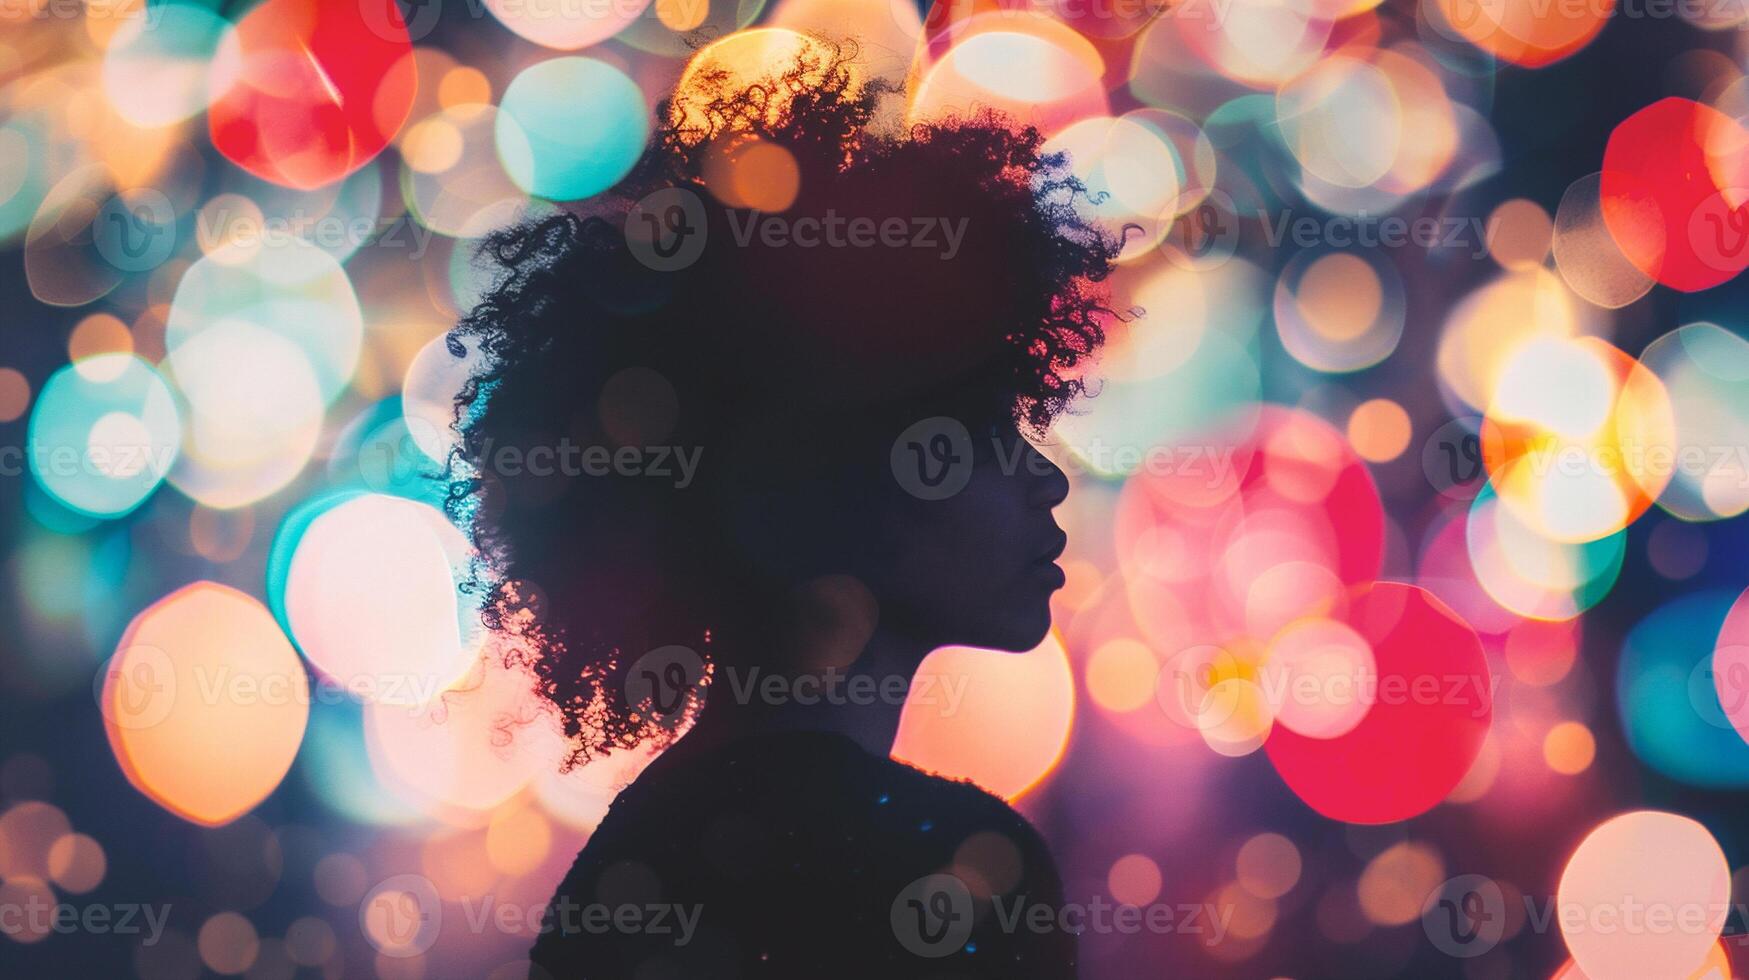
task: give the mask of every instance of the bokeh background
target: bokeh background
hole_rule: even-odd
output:
[[[1179,928],[1082,936],[1085,977],[1732,977],[1749,866],[1749,613],[1736,605],[1749,580],[1749,352],[1739,271],[1749,263],[1749,8],[1742,3],[1603,0],[1014,0],[917,7],[908,0],[354,0],[17,0],[0,8],[0,624],[0,909],[0,975],[519,977],[538,910],[616,791],[648,757],[633,752],[560,774],[557,744],[514,673],[487,670],[466,579],[467,539],[439,510],[451,399],[468,368],[440,339],[483,282],[473,249],[492,227],[611,188],[693,59],[752,73],[814,43],[798,31],[856,37],[862,73],[896,80],[907,119],[993,106],[1043,130],[1097,195],[1089,216],[1129,235],[1113,287],[1118,308],[1095,396],[1047,440],[1077,487],[1059,515],[1072,535],[1052,638],[1030,655],[940,650],[924,670],[970,682],[956,711],[908,710],[895,754],[1013,798],[1054,846],[1071,901],[1173,906]],[[724,200],[782,200],[783,160],[768,149],[729,155],[707,189]],[[1328,697],[1342,681],[1435,678],[1430,697]],[[1701,912],[1681,926],[1598,926],[1634,904]],[[16,915],[58,904],[79,925]],[[1295,676],[1323,694],[1283,696]]]

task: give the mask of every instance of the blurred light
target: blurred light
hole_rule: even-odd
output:
[[[1070,172],[1085,185],[1085,195],[1077,194],[1072,201],[1083,218],[1111,240],[1123,242],[1120,260],[1131,259],[1152,251],[1180,211],[1181,179],[1184,169],[1172,145],[1158,130],[1127,117],[1100,116],[1075,122],[1052,137],[1044,146],[1044,152],[1067,152]]]
[[[1587,337],[1574,339],[1537,338],[1518,348],[1502,368],[1481,432],[1484,461],[1496,492],[1515,517],[1545,537],[1568,544],[1592,541],[1617,533],[1644,513],[1671,478],[1670,458],[1676,437],[1671,403],[1663,383],[1641,363],[1600,339]]]
[[[1749,786],[1749,747],[1732,725],[1732,716],[1742,713],[1742,675],[1727,662],[1718,665],[1725,673],[1715,678],[1715,642],[1735,597],[1730,591],[1706,590],[1672,599],[1638,622],[1625,636],[1615,675],[1617,707],[1628,746],[1641,761],[1665,777],[1687,785],[1719,789]],[[1721,692],[1730,698],[1730,715],[1721,702]]]
[[[44,385],[30,418],[29,461],[33,477],[54,499],[80,513],[101,518],[118,517],[134,509],[160,484],[177,460],[181,443],[181,418],[167,384],[148,363],[130,354],[113,353],[94,356],[58,370]]]
[[[552,842],[552,827],[539,809],[531,807],[508,806],[496,811],[489,824],[486,835],[486,847],[492,868],[502,874],[515,877],[527,874],[538,868],[547,858]]]
[[[1398,458],[1408,446],[1412,437],[1412,426],[1408,414],[1397,402],[1384,398],[1376,398],[1363,402],[1350,414],[1347,426],[1348,440],[1361,458],[1374,463],[1386,463]]]
[[[1572,55],[1589,43],[1601,30],[1614,11],[1615,0],[1550,7],[1528,0],[1437,0],[1438,15],[1444,22],[1440,30],[1461,37],[1502,60],[1526,67],[1541,67]]]
[[[1270,760],[1290,788],[1311,807],[1331,819],[1367,824],[1395,822],[1425,812],[1446,796],[1470,768],[1489,729],[1494,691],[1490,672],[1475,632],[1424,590],[1396,583],[1379,583],[1360,590],[1351,603],[1348,621],[1371,646],[1377,663],[1378,689],[1374,704],[1355,728],[1336,738],[1308,738],[1282,726],[1272,732],[1265,746]]]
[[[1567,676],[1577,658],[1580,636],[1579,619],[1555,622],[1528,619],[1512,626],[1505,634],[1503,652],[1506,663],[1514,678],[1523,683],[1539,687],[1555,684]]]
[[[112,315],[99,313],[87,316],[75,326],[68,339],[68,359],[77,366],[82,362],[106,354],[133,354],[132,336],[125,324]],[[109,380],[103,375],[124,368],[125,362],[114,359],[109,359],[85,365],[80,370],[90,380],[98,381]]]
[[[1163,876],[1157,863],[1144,854],[1128,854],[1114,862],[1107,875],[1107,887],[1114,900],[1123,904],[1145,907],[1154,902],[1160,894],[1163,883]]]
[[[712,153],[706,163],[704,173],[705,183],[715,197],[729,206],[772,214],[784,212],[793,204],[800,189],[800,171],[792,153],[781,145],[755,138],[747,138],[736,142],[726,150]]]
[[[424,809],[427,814],[456,826],[477,827],[486,823],[495,807],[514,796],[547,768],[558,765],[560,743],[556,724],[535,700],[533,678],[524,671],[501,666],[482,656],[471,673],[431,702],[414,706],[372,701],[365,706],[365,730],[370,759],[380,781]],[[511,725],[508,719],[528,719]]]
[[[528,193],[553,200],[575,200],[599,194],[623,178],[642,153],[649,128],[649,113],[641,90],[623,72],[605,62],[579,57],[562,57],[538,63],[520,72],[505,91],[495,123],[495,142],[501,162],[511,181]]]
[[[1401,926],[1421,917],[1423,905],[1428,896],[1438,890],[1445,876],[1444,864],[1433,846],[1420,842],[1394,844],[1370,860],[1362,872],[1357,885],[1357,893],[1362,912],[1373,922],[1385,926]]]
[[[17,369],[9,367],[0,367],[0,423],[12,422],[22,416],[29,407],[31,396],[31,389],[28,379]]]
[[[668,110],[669,122],[683,132],[711,132],[713,128],[709,106],[722,93],[765,81],[769,85],[773,76],[783,73],[799,62],[810,66],[800,82],[815,85],[823,79],[823,66],[831,63],[833,49],[822,40],[794,30],[768,27],[737,32],[712,42],[693,54],[675,85]],[[781,92],[767,103],[766,120],[776,122],[789,103]]]
[[[1595,758],[1596,746],[1591,730],[1582,723],[1569,721],[1560,723],[1551,728],[1544,738],[1542,745],[1544,758],[1551,769],[1565,775],[1575,775],[1588,769]]]
[[[363,317],[356,293],[340,261],[310,241],[287,233],[245,237],[245,244],[206,255],[187,270],[177,287],[166,327],[167,366],[172,375],[185,371],[192,357],[183,351],[207,334],[244,326],[271,333],[294,347],[313,375],[323,405],[332,402],[343,392],[356,371],[363,340]]]
[[[143,611],[132,621],[105,669],[101,698],[106,731],[118,764],[137,789],[174,814],[201,825],[222,826],[252,809],[277,787],[296,755],[309,716],[309,681],[300,662],[268,611],[248,595],[212,582],[198,582],[170,594]]]
[[[1388,76],[1364,61],[1338,54],[1325,58],[1283,86],[1276,94],[1276,113],[1284,143],[1303,168],[1327,183],[1353,188],[1366,187],[1380,181],[1390,169],[1402,139],[1402,112]]]
[[[1554,233],[1553,220],[1537,203],[1521,198],[1503,202],[1490,214],[1486,228],[1486,237],[1489,253],[1503,268],[1513,271],[1542,266],[1548,255]]]
[[[1089,697],[1101,708],[1115,712],[1133,711],[1152,702],[1152,695],[1159,670],[1152,651],[1144,644],[1126,637],[1119,637],[1105,643],[1094,651],[1086,664],[1086,686]]]
[[[1344,252],[1318,253],[1302,250],[1289,260],[1277,282],[1274,295],[1275,324],[1283,345],[1293,357],[1309,367],[1326,372],[1351,372],[1370,367],[1385,359],[1396,349],[1404,327],[1405,303],[1402,281],[1388,261],[1378,256]]]
[[[1216,680],[1210,687],[1195,717],[1196,727],[1206,745],[1218,755],[1235,758],[1251,754],[1261,748],[1274,726],[1274,706],[1262,686],[1245,677],[1229,677]]]
[[[618,33],[644,13],[651,0],[616,0],[610,3],[579,5],[563,0],[486,0],[485,6],[502,24],[523,38],[545,47],[565,51],[577,50],[605,40]],[[698,7],[709,9],[709,0],[698,0]]]
[[[1635,267],[1617,244],[1605,222],[1601,194],[1602,174],[1596,173],[1581,178],[1568,187],[1557,207],[1551,249],[1559,274],[1567,286],[1590,303],[1606,309],[1617,309],[1628,305],[1648,293],[1655,280]]]
[[[1671,96],[1646,107],[1621,122],[1611,134],[1603,158],[1600,193],[1603,222],[1622,253],[1641,273],[1685,293],[1702,290],[1729,280],[1749,264],[1749,255],[1733,242],[1741,233],[1742,205],[1749,202],[1749,132],[1734,119],[1700,103]]]
[[[1326,739],[1339,737],[1355,729],[1371,710],[1377,691],[1378,672],[1374,653],[1366,640],[1350,626],[1335,620],[1308,618],[1293,622],[1272,638],[1258,670],[1261,684],[1269,696],[1275,720],[1289,730],[1311,738]]]
[[[137,126],[156,127],[179,123],[206,109],[213,91],[223,91],[234,79],[214,76],[215,61],[228,69],[238,63],[237,35],[229,22],[206,6],[176,0],[153,3],[149,15],[127,18],[111,39],[103,57],[103,91],[120,116]]]
[[[1495,396],[1503,372],[1524,345],[1540,338],[1569,338],[1585,332],[1586,322],[1561,280],[1546,269],[1536,268],[1522,272],[1505,273],[1466,296],[1449,312],[1439,342],[1437,363],[1440,380],[1464,403],[1478,410],[1486,408]]]
[[[1239,83],[1256,88],[1271,88],[1288,81],[1314,65],[1331,34],[1332,20],[1310,0],[1233,0],[1197,17],[1166,17],[1158,22],[1163,30],[1177,31],[1185,43],[1215,71]]]
[[[1463,527],[1471,571],[1492,602],[1520,616],[1546,620],[1569,620],[1595,605],[1612,589],[1621,571],[1626,550],[1626,531],[1619,531],[1597,540],[1574,544],[1552,540],[1518,518],[1515,509],[1502,505],[1489,485],[1476,497]]]
[[[994,109],[1021,125],[1033,125],[1050,137],[1077,120],[1108,115],[1108,101],[1102,79],[1105,63],[1094,46],[1074,31],[1041,15],[997,14],[991,28],[965,36],[930,67],[912,93],[908,117],[913,123],[952,117],[969,118],[982,109]]]
[[[1636,980],[1650,976],[1683,976],[1709,958],[1724,926],[1730,894],[1730,868],[1717,842],[1705,827],[1691,819],[1671,813],[1643,809],[1613,817],[1591,831],[1570,856],[1558,886],[1559,924],[1572,958],[1591,980]],[[1644,915],[1672,916],[1680,928],[1597,927],[1603,922],[1625,923],[1630,901]]]
[[[1239,849],[1236,859],[1236,871],[1238,884],[1252,894],[1262,898],[1273,899],[1286,895],[1299,882],[1302,870],[1302,859],[1298,848],[1288,838],[1276,833],[1262,833],[1248,839]]]
[[[951,646],[933,651],[917,669],[891,754],[894,759],[947,778],[969,780],[1004,799],[1016,800],[1043,780],[1056,766],[1065,751],[1074,722],[1075,693],[1073,676],[1062,644],[1053,631],[1033,652],[1015,654]]]
[[[65,813],[53,804],[40,801],[27,801],[8,806],[0,815],[0,880],[23,879],[49,880],[52,876],[53,862],[51,854],[55,843],[71,834],[71,825]]]
[[[361,700],[408,706],[428,704],[466,672],[474,661],[474,644],[464,642],[464,626],[477,610],[458,601],[458,587],[467,580],[471,547],[463,534],[429,505],[377,493],[350,498],[315,517],[303,531],[288,569],[284,597],[286,617],[299,648],[323,676]]]
[[[252,923],[244,916],[235,912],[221,912],[207,919],[200,928],[197,941],[202,962],[214,972],[229,975],[242,974],[254,964],[260,951],[260,939]]]
[[[386,146],[406,118],[418,82],[412,50],[399,7],[391,0],[365,0],[356,4],[329,4],[316,0],[267,0],[244,15],[235,28],[236,43],[221,45],[213,65],[215,97],[207,114],[211,144],[233,163],[263,180],[299,189],[313,189],[340,179],[365,165]]]
[[[1703,322],[1684,325],[1652,341],[1642,354],[1641,363],[1658,378],[1668,395],[1675,432],[1659,461],[1671,476],[1658,501],[1663,508],[1686,521],[1703,521],[1732,517],[1749,510],[1749,459],[1741,447],[1749,447],[1749,341],[1715,324]]]
[[[184,450],[169,479],[183,493],[206,506],[223,509],[249,505],[281,489],[301,471],[315,449],[323,417],[323,394],[317,374],[301,348],[270,329],[240,320],[226,320],[203,330],[175,348],[167,362],[184,407]]]

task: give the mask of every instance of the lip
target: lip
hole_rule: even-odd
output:
[[[1053,563],[1063,554],[1066,549],[1068,539],[1064,532],[1058,530],[1045,550],[1038,555],[1034,562],[1043,565],[1049,565]]]
[[[1050,587],[1052,591],[1062,588],[1066,583],[1066,574],[1060,566],[1054,563],[1043,563],[1034,566],[1040,576]]]

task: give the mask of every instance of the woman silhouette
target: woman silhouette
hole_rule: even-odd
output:
[[[973,785],[935,777],[889,759],[907,683],[928,651],[950,643],[1024,652],[1046,636],[1065,538],[1051,516],[1069,483],[1029,442],[1082,390],[1073,370],[1101,343],[1102,281],[1116,250],[1073,207],[1081,190],[1033,132],[988,116],[903,129],[883,124],[890,91],[823,46],[757,84],[703,72],[657,114],[664,121],[631,176],[592,210],[537,219],[491,238],[485,254],[500,268],[494,285],[458,327],[450,347],[477,342],[490,364],[461,396],[459,470],[451,502],[490,561],[488,616],[561,716],[577,763],[649,743],[667,748],[616,800],[559,888],[532,956],[537,977],[1066,977],[1074,974],[1074,937],[1001,916],[996,900],[1057,905],[1062,887],[1043,840],[1010,806]]]

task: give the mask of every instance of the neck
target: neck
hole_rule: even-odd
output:
[[[877,629],[860,655],[848,666],[802,673],[764,666],[747,666],[736,662],[720,663],[698,720],[683,741],[703,746],[752,735],[791,732],[828,732],[847,736],[869,753],[883,758],[891,752],[911,677],[932,646]]]

